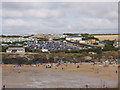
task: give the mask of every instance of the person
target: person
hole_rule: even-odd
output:
[[[5,85],[3,85],[3,89],[5,89]]]
[[[67,63],[65,64],[66,66],[67,68]]]
[[[55,65],[55,69],[58,69],[57,65],[56,67]]]
[[[54,68],[57,69],[57,67]]]
[[[78,68],[80,68],[79,64],[77,67]]]
[[[20,70],[17,72],[20,73]]]
[[[97,67],[97,73],[99,73],[99,69]]]
[[[86,85],[86,88],[88,88],[88,85]]]
[[[105,88],[105,84],[104,83],[103,88]]]
[[[117,75],[117,71],[116,69],[116,73]]]

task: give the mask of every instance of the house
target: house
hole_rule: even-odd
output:
[[[85,44],[87,42],[85,41],[79,41],[79,43],[81,43]]]
[[[68,36],[67,35],[66,40],[71,41],[82,41],[82,36]]]
[[[8,53],[25,53],[25,48],[21,47],[14,47],[12,48],[13,47],[9,48],[5,51]]]
[[[42,48],[42,52],[48,52],[48,49],[46,49]]]
[[[64,38],[68,35],[59,34],[55,34],[54,37],[54,39]]]

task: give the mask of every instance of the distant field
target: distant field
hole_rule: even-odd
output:
[[[118,37],[120,37],[120,35],[94,35],[94,37],[99,39],[100,40],[117,40],[118,42]]]

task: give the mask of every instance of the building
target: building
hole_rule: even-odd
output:
[[[11,42],[11,43],[15,42],[28,41],[34,41],[38,39],[36,38],[31,38],[33,37],[25,38],[21,37],[17,38],[11,37],[0,37],[0,42]]]
[[[5,51],[8,53],[25,53],[25,48],[21,47],[12,47],[14,48],[9,48]]]
[[[42,52],[48,52],[48,49],[42,49]]]
[[[71,41],[82,41],[82,36],[68,36],[67,35],[66,40]]]
[[[54,39],[64,38],[68,35],[59,34],[55,34],[54,37]]]
[[[79,43],[81,43],[85,44],[87,42],[85,41],[79,41]]]
[[[90,42],[91,44],[98,43],[100,42],[94,39],[91,39]]]

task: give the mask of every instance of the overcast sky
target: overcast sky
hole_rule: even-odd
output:
[[[37,3],[37,2],[13,2],[3,2],[2,5],[2,33],[5,34],[30,34],[49,33],[73,33],[118,33],[118,3],[108,2],[107,3],[103,2],[104,3],[96,2],[89,2],[91,3],[85,2],[41,2]]]

